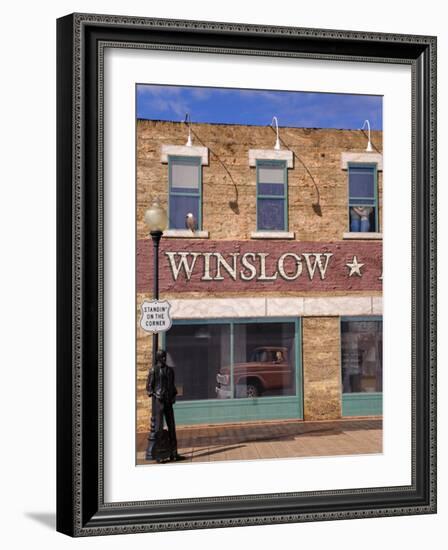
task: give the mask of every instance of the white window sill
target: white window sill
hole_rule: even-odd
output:
[[[343,235],[343,239],[346,240],[382,240],[383,237],[381,232],[345,232]]]
[[[295,233],[286,231],[256,231],[251,233],[250,238],[253,239],[295,239]]]
[[[173,238],[208,239],[209,237],[209,232],[202,230],[197,230],[193,232],[188,229],[168,229],[163,232],[163,237],[169,238]]]

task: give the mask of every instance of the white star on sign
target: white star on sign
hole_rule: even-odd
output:
[[[350,270],[349,277],[350,277],[355,274],[359,276],[360,278],[362,275],[360,269],[365,264],[363,263],[358,263],[357,256],[353,256],[352,262],[351,263],[347,263],[346,266],[350,268]]]

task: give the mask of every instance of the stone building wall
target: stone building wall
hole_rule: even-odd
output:
[[[289,231],[296,233],[293,242],[335,243],[348,246],[342,235],[348,230],[348,184],[347,171],[341,168],[341,153],[365,152],[367,140],[363,132],[346,130],[279,128],[283,151],[289,148],[294,154],[294,167],[288,170],[288,191]],[[368,292],[357,278],[347,279],[346,291],[339,285],[297,289],[273,285],[271,290],[264,288],[261,294],[276,299],[288,299],[289,310],[302,317],[302,339],[304,420],[340,418],[341,414],[339,315],[350,313],[352,307],[366,315],[381,314],[381,285],[375,286],[378,274],[373,277],[366,272],[365,281],[372,278]],[[202,167],[203,229],[209,232],[209,239],[195,239],[195,247],[207,249],[230,250],[232,243],[219,245],[219,241],[251,241],[251,234],[256,228],[256,169],[249,166],[249,149],[273,149],[276,134],[269,127],[202,124],[192,124],[193,144],[209,148],[209,164]],[[186,125],[179,123],[138,120],[137,125],[137,269],[151,271],[149,264],[151,246],[143,220],[145,211],[156,196],[167,209],[168,167],[161,160],[161,145],[185,145],[187,134]],[[137,431],[148,431],[150,400],[146,397],[145,383],[152,356],[152,338],[139,327],[140,304],[151,297],[149,278],[139,289],[136,298],[137,374]],[[219,290],[191,290],[194,285],[180,285],[163,291],[163,298],[174,300],[257,297],[253,285],[246,290],[224,283]],[[306,308],[300,310],[300,297],[305,300],[314,298],[339,299],[330,316],[316,307],[311,315]],[[356,241],[365,255],[371,249],[371,257],[381,266],[381,242]],[[377,152],[382,152],[382,132],[372,132],[372,143]],[[378,174],[379,217],[381,230],[382,190],[383,175],[381,170]],[[267,249],[277,246],[269,239],[265,242]],[[179,250],[188,245],[179,239]],[[286,246],[283,240],[278,246]]]
[[[294,167],[288,170],[288,191],[289,231],[295,232],[295,239],[302,241],[339,241],[348,229],[347,184],[347,171],[341,168],[341,152],[365,152],[367,137],[360,131],[324,129],[279,128],[283,151],[289,149],[294,153]],[[193,145],[206,146],[209,150],[209,166],[202,166],[203,229],[209,231],[210,240],[228,239],[233,240],[249,239],[251,232],[256,230],[256,172],[254,167],[249,167],[249,149],[274,149],[275,135],[271,127],[204,124],[192,124]],[[139,120],[137,124],[137,239],[145,238],[148,234],[144,224],[144,214],[153,197],[158,197],[163,207],[167,208],[168,172],[167,165],[161,162],[161,145],[185,145],[187,134],[186,126],[180,123]],[[372,144],[378,152],[382,152],[382,132],[372,132]],[[378,194],[381,226],[382,184],[382,172],[379,172]]]
[[[304,317],[302,321],[302,332],[303,342],[302,347],[303,369],[304,407],[304,420],[321,420],[336,419],[341,417],[341,386],[340,363],[340,338],[339,317]]]

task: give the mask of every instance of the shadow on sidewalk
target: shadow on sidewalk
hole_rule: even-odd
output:
[[[198,447],[219,448],[219,452],[223,452],[223,446],[227,446],[229,450],[243,444],[288,441],[294,441],[302,436],[310,437],[337,436],[348,432],[378,430],[382,430],[382,418],[373,419],[347,420],[312,422],[299,421],[263,422],[252,423],[181,426],[177,428],[178,448],[190,448],[197,449]],[[137,437],[137,450],[142,451],[146,448],[147,440],[147,434],[139,433]]]

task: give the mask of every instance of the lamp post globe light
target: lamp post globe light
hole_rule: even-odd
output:
[[[149,209],[146,210],[144,217],[145,222],[149,229],[153,244],[153,256],[154,260],[153,273],[153,299],[158,301],[159,295],[159,245],[163,232],[167,226],[167,216],[166,212],[162,207],[157,199],[155,199]]]
[[[153,236],[153,233],[163,233],[167,226],[167,216],[166,212],[162,207],[158,199],[154,199],[152,204],[146,211],[144,217],[145,222],[151,232],[151,236]]]
[[[167,226],[167,214],[160,204],[158,199],[155,199],[151,205],[146,211],[144,217],[145,222],[150,231],[153,245],[153,300],[159,300],[159,244],[164,231]],[[155,409],[155,397],[151,396],[152,402],[150,428],[150,433],[148,437],[148,444],[146,452],[146,460],[152,460],[152,451],[156,440],[154,411]],[[157,331],[152,334],[152,368],[155,366],[159,340]],[[149,373],[152,371],[150,367]]]

